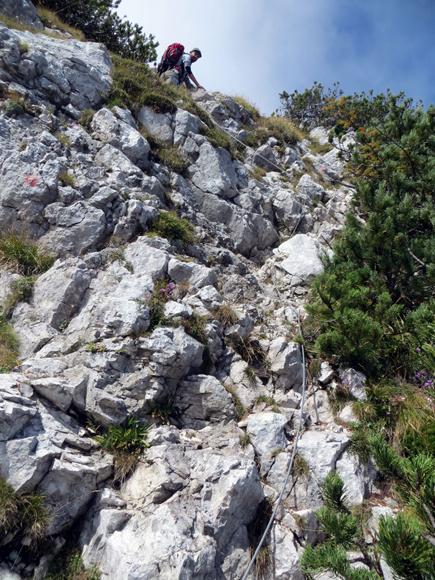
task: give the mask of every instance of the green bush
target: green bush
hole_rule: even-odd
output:
[[[65,4],[60,0],[38,0],[38,4],[54,11],[54,16],[49,14],[45,16],[57,27],[62,27],[62,21],[59,26],[59,19],[56,13],[61,14],[65,22],[82,31],[87,39],[106,44],[108,49],[127,58],[131,58],[143,62],[155,61],[157,44],[152,35],[147,36],[143,31],[142,27],[120,17],[117,11],[122,0],[70,0],[66,11]]]
[[[398,374],[412,380],[423,364],[422,347],[429,348],[432,342],[435,325],[435,304],[431,297],[435,280],[433,222],[435,218],[435,206],[433,202],[433,170],[435,146],[432,136],[434,132],[434,108],[426,112],[420,109],[410,109],[408,101],[403,102],[397,97],[391,97],[388,102],[389,112],[381,126],[360,131],[359,144],[353,162],[353,167],[358,175],[353,209],[339,240],[334,246],[334,257],[325,261],[325,271],[314,282],[309,310],[313,327],[317,328],[316,350],[324,356],[360,369],[370,376],[392,376]]]
[[[14,269],[25,276],[29,276],[42,273],[49,269],[54,262],[54,258],[42,252],[38,245],[28,239],[24,236],[19,234],[9,234],[0,236],[0,265]]]
[[[433,567],[435,560],[435,548],[423,536],[424,531],[419,521],[407,514],[399,513],[394,519],[390,517],[382,517],[379,526],[378,544],[387,562],[396,573],[399,578],[417,580],[429,580],[433,578]]]
[[[180,241],[181,243],[186,245],[194,243],[195,239],[195,235],[194,228],[187,219],[179,218],[175,212],[169,211],[161,211],[156,219],[152,224],[150,230],[151,231],[163,237],[173,241]]]

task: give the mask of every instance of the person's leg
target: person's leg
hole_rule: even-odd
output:
[[[191,91],[195,90],[196,88],[192,82],[186,77],[185,81],[184,82],[185,85],[188,90]]]
[[[179,83],[179,78],[178,71],[174,69],[169,69],[162,74],[161,77],[163,80],[165,82],[172,85],[178,85]]]

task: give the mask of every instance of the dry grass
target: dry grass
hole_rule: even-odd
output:
[[[227,303],[224,303],[219,306],[213,310],[213,314],[214,318],[220,322],[224,327],[234,325],[238,320],[238,316],[233,307]]]
[[[44,25],[48,28],[58,30],[66,33],[70,35],[77,40],[83,41],[85,40],[85,36],[83,32],[64,22],[57,14],[57,13],[45,7],[39,6],[37,10],[38,15]]]
[[[248,111],[251,116],[255,121],[259,119],[261,116],[259,111],[257,107],[244,97],[240,95],[233,96],[233,100],[242,107]]]

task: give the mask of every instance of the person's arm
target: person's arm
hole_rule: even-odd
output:
[[[197,89],[201,89],[205,90],[204,87],[199,84],[192,72],[188,72],[188,76],[190,80],[194,83],[197,88]]]

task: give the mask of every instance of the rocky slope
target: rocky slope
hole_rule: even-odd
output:
[[[296,338],[309,280],[322,269],[321,257],[342,225],[352,190],[339,184],[343,168],[336,149],[322,155],[311,152],[312,144],[327,140],[320,127],[308,138],[284,149],[276,138],[234,160],[227,150],[215,147],[204,134],[202,119],[185,110],[162,114],[146,106],[136,112],[104,105],[113,79],[110,57],[102,45],[9,29],[0,25],[0,230],[25,232],[57,258],[52,267],[36,279],[30,300],[14,305],[10,320],[20,341],[20,366],[0,375],[0,474],[17,492],[42,494],[50,515],[42,544],[36,550],[27,536],[11,532],[0,541],[3,578],[45,578],[50,562],[73,532],[87,567],[96,566],[104,579],[204,579],[241,578],[264,525],[268,505],[279,495],[292,452],[303,385],[302,351]],[[322,503],[320,485],[332,469],[343,477],[350,503],[357,506],[374,493],[376,471],[349,452],[350,433],[346,425],[353,417],[350,403],[334,418],[327,393],[345,383],[354,399],[364,398],[364,377],[349,368],[338,373],[324,363],[318,383],[309,384],[303,416],[304,430],[298,446],[299,469],[294,471],[269,539],[264,578],[303,579],[298,562],[306,541],[314,541],[318,532],[314,512]],[[119,486],[113,484],[113,458],[97,444],[95,426],[120,425],[133,416],[149,424],[148,445],[133,473]],[[215,121],[240,138],[255,123],[249,111],[233,99],[219,94],[197,93],[194,98]],[[196,242],[186,244],[154,234],[153,224],[163,210],[174,210],[195,225]],[[154,161],[146,134],[178,148],[189,161],[183,176]],[[2,300],[6,300],[19,275],[4,263],[0,271]],[[371,505],[372,535],[380,513],[390,510],[378,497]],[[83,111],[91,108],[97,111],[86,128],[79,122]],[[159,325],[154,321],[156,295],[163,310]],[[353,553],[354,566],[364,566],[362,555]]]

